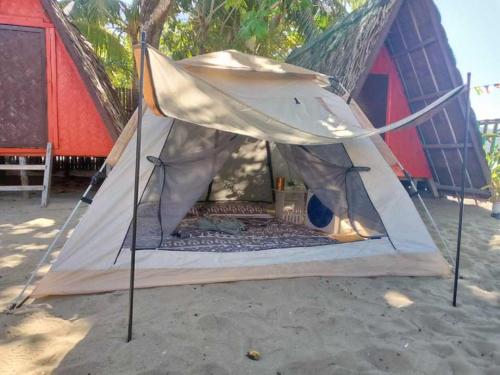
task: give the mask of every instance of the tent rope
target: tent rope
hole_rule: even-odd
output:
[[[396,157],[394,154],[394,158],[398,166],[403,172],[406,178],[409,180],[412,190],[416,194],[410,194],[410,196],[416,195],[426,214],[433,228],[437,234],[440,240],[444,247],[449,262],[451,263],[452,267],[455,267],[455,263],[451,253],[450,247],[448,242],[443,235],[440,229],[430,212],[421,195],[420,194],[411,174],[407,171]]]

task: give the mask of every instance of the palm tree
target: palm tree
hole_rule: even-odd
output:
[[[176,0],[176,11],[172,13],[163,36],[161,47],[174,57],[181,58],[222,49],[232,48],[278,59],[284,59],[293,48],[316,36],[335,21],[339,17],[363,4],[367,0],[196,0]]]
[[[367,0],[157,0],[60,0],[66,12],[74,21],[77,26],[92,44],[98,55],[102,58],[115,85],[121,86],[135,84],[134,63],[131,52],[131,46],[138,43],[141,25],[146,29],[148,43],[157,48],[161,48],[175,58],[182,58],[207,52],[231,48],[283,60],[293,48],[316,36],[335,21],[339,17],[363,4]],[[163,27],[169,16],[168,25]]]
[[[175,0],[63,0],[60,2],[65,12],[94,47],[95,52],[103,61],[115,84],[120,86],[129,83],[131,79],[135,86],[135,74],[133,74],[134,62],[132,58],[131,47],[139,42],[139,35],[142,26],[146,32],[146,42],[155,47],[159,47],[160,38],[163,26]]]

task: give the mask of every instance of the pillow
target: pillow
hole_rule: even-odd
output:
[[[209,215],[243,215],[247,216],[268,214],[267,213],[265,206],[261,203],[250,202],[232,201],[221,201],[223,202],[204,203],[196,205],[198,214]]]
[[[192,206],[189,210],[186,216],[191,217],[198,217],[202,216],[200,212],[200,209],[197,203],[196,205]]]

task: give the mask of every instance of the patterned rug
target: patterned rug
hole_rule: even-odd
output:
[[[197,224],[198,218],[185,218],[178,227],[179,236],[170,236],[164,239],[159,250],[172,251],[217,252],[232,252],[257,251],[282,248],[307,247],[330,245],[338,242],[326,236],[322,232],[300,225],[279,221],[274,218],[238,218],[245,225],[246,229],[237,235],[226,234],[214,231],[204,231],[198,228]]]

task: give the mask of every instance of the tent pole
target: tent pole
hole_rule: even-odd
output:
[[[460,256],[462,232],[465,191],[465,181],[467,170],[468,152],[469,134],[470,112],[470,93],[471,75],[470,71],[467,75],[466,117],[463,153],[463,160],[461,174],[460,208],[459,213],[458,233],[457,242],[457,246],[454,278],[453,301],[452,303],[455,308],[456,306],[459,274]]]
[[[135,175],[134,180],[133,208],[132,227],[132,240],[130,252],[131,254],[130,279],[129,294],[129,305],[128,328],[127,342],[130,342],[132,338],[133,312],[135,276],[135,265],[137,225],[137,215],[138,197],[139,183],[140,163],[141,147],[142,113],[143,90],[144,78],[144,68],[146,48],[146,33],[141,30],[141,52],[140,59],[139,82],[138,115],[136,135]]]

